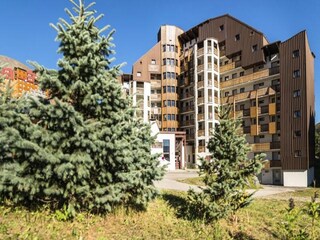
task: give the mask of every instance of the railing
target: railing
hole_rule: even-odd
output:
[[[280,141],[276,141],[278,142],[271,142],[270,145],[270,149],[280,149]]]
[[[198,118],[197,116],[198,121],[203,121],[204,119],[204,114],[198,114]]]
[[[205,146],[199,146],[198,148],[198,152],[205,152]]]
[[[252,81],[263,77],[267,77],[269,74],[269,70],[267,69],[265,70],[264,70],[257,72],[244,76],[236,78],[231,80],[225,81],[220,83],[220,87],[223,88],[224,88],[240,84]]]
[[[234,62],[221,66],[220,67],[220,73],[221,73],[231,70],[235,68],[235,62]]]
[[[278,65],[277,67],[273,67],[269,69],[269,75],[274,75],[280,73],[280,69]]]
[[[185,120],[187,121],[182,121],[181,124],[181,126],[193,126],[194,124],[194,120]]]
[[[269,133],[271,134],[275,134],[277,130],[276,127],[276,122],[269,122]]]
[[[136,93],[139,94],[144,94],[144,89],[142,88],[136,88]]]
[[[194,140],[194,134],[188,134],[187,136],[186,134],[186,139],[187,141]]]
[[[198,88],[203,88],[204,86],[204,81],[199,81],[197,84]]]
[[[198,103],[199,104],[203,104],[204,102],[204,97],[201,97],[197,99]]]
[[[275,115],[276,113],[276,104],[275,103],[271,103],[268,105],[268,109],[269,115]]]
[[[254,118],[261,114],[261,108],[259,107],[253,106],[255,107],[250,107],[250,117],[253,118]]]
[[[161,100],[161,94],[151,94],[151,100]]]
[[[205,130],[198,130],[198,137],[206,136],[205,135]]]
[[[269,130],[269,124],[262,124],[261,127],[261,132],[268,132]]]
[[[198,65],[197,70],[199,72],[204,70],[204,65],[202,64],[203,65]]]
[[[270,143],[255,143],[257,144],[253,144],[251,145],[253,153],[254,152],[261,152],[270,150]]]
[[[194,97],[194,93],[188,93],[181,95],[180,101],[181,100],[187,98],[189,98]]]
[[[251,130],[251,136],[255,136],[259,135],[261,130],[261,126],[259,125],[252,125],[250,126]]]
[[[181,111],[184,112],[194,111],[194,106],[185,106],[187,107],[183,107],[182,106]]]
[[[197,50],[197,55],[198,57],[204,54],[204,48],[201,48]]]

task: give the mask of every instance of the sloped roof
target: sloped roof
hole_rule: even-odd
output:
[[[0,55],[0,66],[12,68],[16,67],[21,68],[25,70],[32,70],[24,64],[16,60],[6,56]],[[4,65],[6,66],[3,66]]]

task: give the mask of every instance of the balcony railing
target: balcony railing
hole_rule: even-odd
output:
[[[251,145],[253,153],[254,152],[261,152],[270,150],[270,143],[255,143],[257,144],[253,144]]]
[[[260,134],[261,130],[261,126],[259,125],[253,125],[249,126],[251,127],[251,136],[256,136]]]
[[[205,152],[205,146],[199,146],[198,149],[199,154],[200,153]]]
[[[198,73],[199,72],[204,70],[204,65],[202,64],[203,65],[198,65],[197,68]]]
[[[161,94],[151,94],[151,100],[161,100]]]
[[[186,107],[182,107],[181,110],[183,112],[187,112],[194,111],[194,106],[184,106]]]
[[[198,103],[199,104],[203,104],[204,102],[204,97],[201,97],[197,99]]]
[[[194,140],[194,134],[190,134],[186,135],[187,142],[188,141]]]
[[[199,81],[197,84],[198,89],[199,88],[203,88],[204,86],[204,81]]]
[[[198,121],[203,121],[204,119],[204,114],[198,114],[198,118],[197,116]]]
[[[194,124],[194,120],[188,120],[186,121],[182,121],[181,124],[182,127],[193,126]]]
[[[206,136],[205,135],[205,130],[198,130],[198,137]]]
[[[197,50],[197,55],[198,57],[203,55],[204,53],[204,48],[201,48]]]
[[[221,66],[220,67],[220,73],[221,73],[231,70],[235,68],[235,62],[234,62]]]
[[[223,88],[231,87],[232,86],[242,84],[248,82],[253,81],[257,79],[269,76],[269,70],[267,69],[265,70],[259,71],[248,75],[232,79],[232,80],[225,81],[220,83],[220,87]]]
[[[278,65],[277,67],[273,67],[269,69],[269,75],[274,75],[280,73],[280,69]]]
[[[275,134],[277,130],[276,127],[276,122],[269,122],[269,133],[271,134]]]
[[[253,118],[254,118],[261,114],[261,108],[259,107],[253,106],[255,107],[250,107],[250,117]]]

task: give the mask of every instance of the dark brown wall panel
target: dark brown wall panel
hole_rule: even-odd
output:
[[[280,45],[280,73],[281,95],[281,158],[283,170],[304,170],[309,168],[309,142],[310,108],[313,108],[313,103],[311,99],[308,101],[310,90],[313,94],[313,85],[308,84],[306,70],[306,36],[305,32],[301,32]],[[293,91],[300,90],[302,95],[299,97],[293,98]],[[296,78],[292,77],[295,70],[300,70],[300,77]],[[298,111],[299,109],[302,117],[294,118],[294,111]],[[301,131],[301,137],[294,137],[294,131]],[[301,157],[295,157],[295,151],[299,150],[302,152]],[[299,50],[299,57],[293,57],[293,51]]]
[[[252,66],[252,65],[261,63],[264,61],[264,57],[263,53],[261,49],[263,46],[263,35],[259,32],[247,25],[232,17],[228,15],[224,15],[224,16],[212,19],[209,20],[199,25],[199,36],[198,41],[200,42],[208,38],[216,38],[219,42],[226,41],[226,55],[229,56],[236,53],[241,51],[242,55],[242,66],[245,68]],[[252,46],[257,45],[258,51],[252,52]],[[238,33],[240,36],[240,41],[235,41],[235,37]],[[220,26],[224,24],[224,30],[220,32]]]

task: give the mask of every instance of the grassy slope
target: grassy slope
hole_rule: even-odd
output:
[[[73,222],[61,222],[56,220],[55,216],[47,211],[29,212],[22,209],[12,209],[5,207],[0,207],[0,239],[91,239],[201,239],[230,239],[230,235],[235,239],[276,239],[275,234],[279,233],[278,224],[282,217],[282,211],[287,207],[287,201],[257,199],[248,208],[240,210],[236,216],[237,221],[225,220],[220,221],[218,226],[209,225],[205,225],[200,222],[191,222],[178,217],[177,210],[181,205],[185,204],[185,193],[181,193],[172,191],[166,191],[157,199],[149,205],[147,211],[143,212],[133,212],[125,213],[124,209],[119,209],[116,213],[106,216],[96,216],[80,214]],[[304,227],[308,222],[301,218],[300,223]],[[297,203],[298,206],[303,203]],[[318,226],[320,230],[320,222]]]

